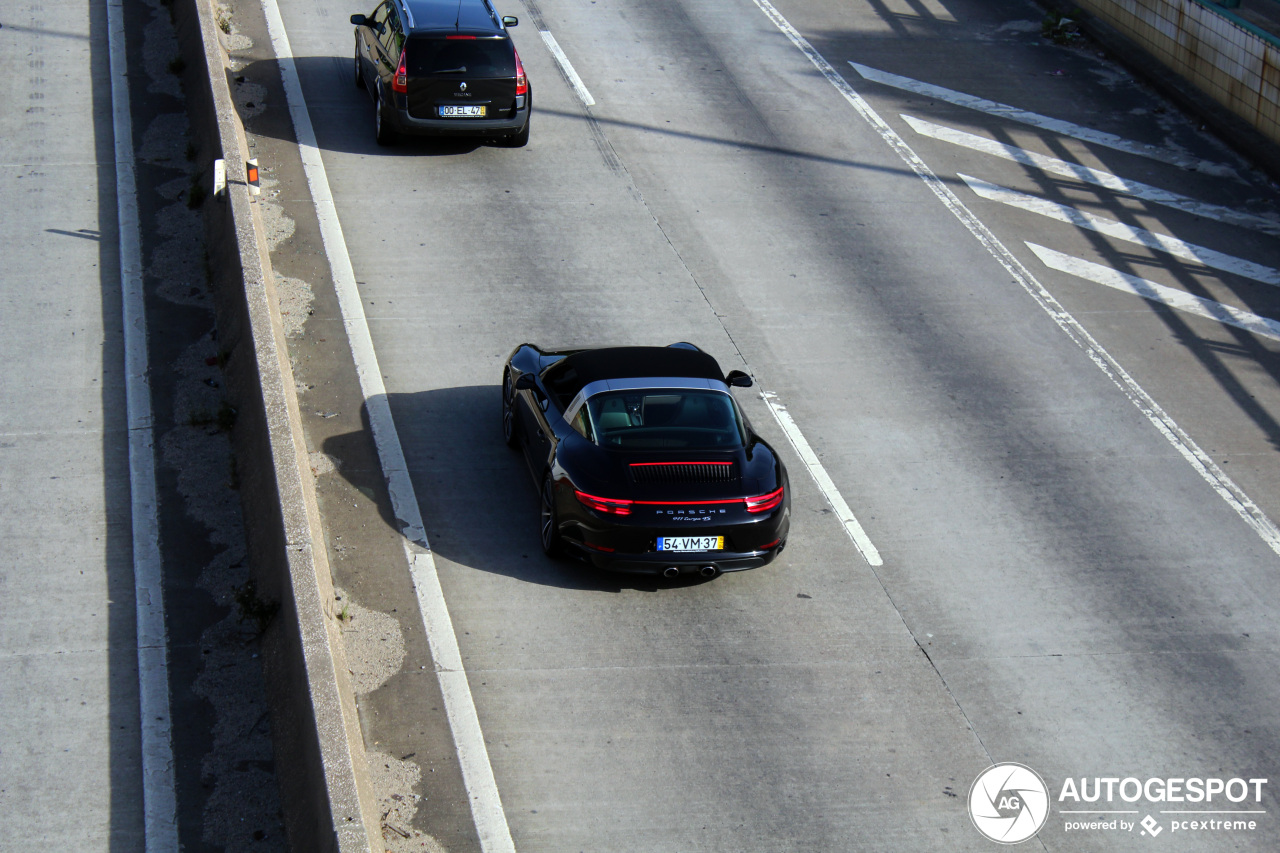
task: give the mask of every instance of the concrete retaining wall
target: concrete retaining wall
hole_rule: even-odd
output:
[[[271,706],[275,758],[291,848],[309,853],[383,853],[383,843],[338,624],[328,562],[271,269],[261,222],[245,181],[248,145],[230,93],[227,55],[208,0],[174,0],[174,17],[189,69],[185,82],[194,135],[200,140],[208,190],[215,157],[226,161],[228,186],[223,202],[210,197],[204,204],[209,264],[217,300],[219,342],[232,401],[239,413],[234,432],[234,444],[249,550],[259,597],[280,605],[263,638],[263,659]]]
[[[1206,0],[1077,0],[1081,8],[1100,18],[1144,50],[1149,55],[1240,118],[1273,143],[1280,144],[1280,40]]]

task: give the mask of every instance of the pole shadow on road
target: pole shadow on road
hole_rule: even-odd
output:
[[[1223,155],[1204,140],[1191,123],[1172,119],[1157,127],[1148,118],[1164,106],[1149,92],[1131,83],[1119,92],[1097,68],[1106,64],[1089,52],[1041,45],[1033,35],[1026,44],[1003,46],[1019,73],[976,94],[1019,105],[1033,94],[1055,117],[1090,124],[1150,143],[1167,142],[1209,158]],[[350,56],[298,56],[292,60],[305,91],[320,150],[385,158],[437,158],[472,154],[498,143],[469,139],[405,139],[386,148],[373,141],[373,101],[352,84]],[[1264,406],[1238,372],[1241,358],[1280,381],[1280,367],[1267,345],[1243,330],[1224,325],[1229,341],[1218,340],[1178,311],[1151,301],[1145,306],[1264,436],[1272,448],[1280,449],[1280,420]],[[1134,208],[1123,195],[1081,187],[1078,181],[1027,168],[1019,179],[1035,197],[1103,216],[1137,228],[1150,227],[1153,216],[1171,236],[1249,258],[1266,259],[1258,237],[1244,229],[1215,229],[1207,235],[1199,218],[1149,205]],[[534,107],[542,122],[582,122],[604,141],[612,132],[652,134],[729,149],[757,157],[757,166],[766,170],[771,158],[850,170],[852,176],[869,172],[913,176],[911,170],[874,156],[851,158],[834,151],[808,150],[780,143],[766,131],[749,140],[611,117],[598,110],[562,110]],[[873,100],[901,100],[884,115],[930,160],[937,161],[936,153],[896,117],[898,107],[926,119],[958,124],[1009,146],[1027,146],[1028,128],[941,103],[887,91],[842,68],[843,76]],[[1138,277],[1164,277],[1194,296],[1210,300],[1223,298],[1202,280],[1201,270],[1177,257],[1119,246],[1106,236],[1086,230],[1079,234],[1106,267]],[[1275,193],[1264,187],[1179,171],[1177,189],[1230,207],[1274,206]],[[1099,298],[1097,286],[1049,271],[1021,244],[1022,228],[1008,229],[996,224],[1013,252],[1052,289],[1088,311]],[[833,31],[820,34],[835,56],[856,55],[862,60],[901,71],[902,60],[853,32]],[[1280,296],[1271,288],[1227,275],[1220,282],[1246,309],[1263,317],[1280,317]],[[1169,176],[1129,154],[1099,148],[1091,152],[1099,166],[1118,175],[1163,184]],[[995,221],[1004,214],[1002,206],[977,199],[966,183],[943,168],[938,177],[981,217]],[[281,109],[244,117],[255,134],[291,138],[293,132]],[[229,75],[233,90],[245,80],[280,80],[277,60],[258,60]],[[1040,133],[1047,154],[1073,161],[1076,153],[1057,134]],[[946,56],[929,60],[926,77],[944,80]],[[1047,76],[1050,68],[1066,71],[1060,76]],[[999,179],[994,168],[979,175]]]
[[[469,154],[486,147],[504,147],[503,141],[464,137],[399,137],[392,146],[380,146],[374,140],[374,103],[368,93],[353,86],[350,57],[322,56],[300,56],[292,60],[307,96],[309,113],[321,151],[389,157],[443,157]],[[593,126],[654,134],[726,148],[745,153],[773,155],[835,166],[909,176],[913,174],[907,167],[874,162],[873,158],[855,159],[735,137],[712,135],[666,125],[603,117],[584,110],[574,111],[540,107],[535,97],[533,138],[537,140],[539,119],[588,123]],[[228,71],[228,81],[234,93],[245,80],[276,81],[280,76],[278,60],[252,61],[238,71]],[[293,141],[291,124],[265,121],[256,115],[243,115],[246,126],[255,134],[270,136],[286,135]]]

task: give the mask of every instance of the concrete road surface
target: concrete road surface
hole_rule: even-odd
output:
[[[1030,3],[614,0],[498,4],[522,20],[513,35],[535,89],[531,144],[520,150],[460,141],[374,145],[372,103],[351,85],[351,8],[325,0],[276,0],[324,167],[310,187],[292,151],[278,64],[265,52],[265,23],[246,12],[236,20],[259,46],[243,58],[246,80],[273,87],[251,132],[279,181],[276,199],[299,224],[274,261],[315,286],[314,312],[293,346],[338,583],[363,608],[393,617],[401,647],[359,698],[367,744],[418,805],[387,819],[457,851],[482,847],[467,802],[475,787],[458,771],[420,612],[423,579],[439,578],[500,802],[499,822],[519,851],[701,851],[992,850],[965,808],[973,779],[993,762],[1022,762],[1046,780],[1037,845],[1057,852],[1141,848],[1274,850],[1280,842],[1272,781],[1205,802],[1156,800],[1162,786],[1109,801],[1060,799],[1067,780],[1205,778],[1272,779],[1280,770],[1276,615],[1280,606],[1280,427],[1277,190],[1091,47],[1059,47],[1039,37],[1040,10]],[[694,585],[647,583],[544,560],[537,548],[535,488],[498,434],[499,368],[513,345],[664,344],[691,340],[759,383],[737,399],[790,466],[794,519],[789,548],[772,567]],[[387,501],[367,427],[389,406],[435,562],[414,591],[401,542],[405,516]],[[331,195],[350,269],[316,263],[324,245],[313,209]],[[372,339],[363,364],[386,394],[360,394],[345,331],[365,327]],[[360,310],[342,313],[331,282],[351,274]],[[1253,829],[1192,830],[1175,821],[1253,820]],[[806,466],[777,414],[784,408],[813,454]],[[1007,804],[987,825],[1008,827],[1029,807]],[[866,534],[854,542],[841,502]]]
[[[0,389],[0,583],[6,614],[0,625],[0,802],[6,825],[0,847],[16,850],[55,840],[68,850],[142,849],[143,832],[128,447],[124,407],[123,338],[105,5],[58,10],[47,4],[8,0],[0,5],[0,65],[8,82],[0,98],[0,230],[5,234]]]
[[[187,202],[203,144],[188,138],[179,49],[167,3],[56,4],[31,0],[0,0],[0,66],[7,84],[0,91],[0,363],[0,666],[0,850],[144,851],[284,850],[255,625],[240,620],[233,593],[248,577],[228,435],[216,425],[223,394],[199,210]],[[139,312],[145,283],[150,324],[124,321],[127,300]],[[137,168],[138,194],[116,170],[129,162]],[[134,395],[126,387],[127,362],[136,385],[149,378]],[[137,405],[130,428],[126,397]],[[163,601],[156,574],[166,572]],[[167,603],[169,632],[160,620]]]

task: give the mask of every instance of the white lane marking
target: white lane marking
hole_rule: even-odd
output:
[[[986,99],[887,72],[849,61],[850,65],[863,77],[875,83],[923,95],[952,104],[976,110],[1097,145],[1133,154],[1183,168],[1217,176],[1238,178],[1237,173],[1230,167],[1159,146],[1132,141],[1119,136],[1010,106]]]
[[[276,0],[264,0],[263,7],[312,197],[365,404],[395,517],[401,520],[404,547],[445,706],[481,847],[485,853],[515,853],[456,637],[392,414],[346,244],[283,22]]]
[[[788,411],[777,400],[776,393],[762,392],[760,396],[787,437],[834,511],[842,526],[866,561],[872,566],[883,566],[883,561],[878,551],[840,493],[838,489]]]
[[[1030,242],[1025,243],[1048,267],[1121,291],[1127,292],[1181,311],[1221,322],[1265,337],[1280,340],[1280,323],[1232,306],[1197,296],[1095,263],[1056,251]]]
[[[1280,270],[1262,265],[1204,247],[1044,199],[1032,196],[966,175],[957,173],[981,198],[995,201],[1155,250],[1186,260],[1198,262],[1212,268],[1249,278],[1266,284],[1280,286]]]
[[[919,134],[1054,174],[1072,178],[1199,216],[1273,235],[1280,235],[1280,222],[1194,199],[1138,182],[1125,179],[1110,173],[1033,152],[987,138],[939,125],[907,115],[901,115],[903,119]]]
[[[558,44],[551,32],[546,30],[541,30],[540,34],[545,44],[573,89],[585,106],[591,106],[596,103],[564,52]]]
[[[963,203],[905,142],[767,0],[752,0],[775,25],[809,60],[933,192],[947,208],[1055,322],[1121,390],[1175,449],[1210,486],[1260,537],[1275,553],[1280,554],[1280,530],[1234,481],[1230,479],[1123,368],[1045,288],[1035,277]]]
[[[179,848],[171,729],[167,649],[154,453],[153,419],[151,404],[136,175],[133,147],[126,44],[122,2],[109,0],[107,8],[121,285],[122,290],[126,413],[130,475],[131,511],[141,742],[144,841],[146,853],[175,853]]]

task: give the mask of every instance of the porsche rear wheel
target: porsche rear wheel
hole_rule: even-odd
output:
[[[518,437],[515,428],[515,413],[513,403],[513,390],[510,370],[504,372],[502,394],[502,428],[504,440],[507,445],[514,448],[518,446]]]
[[[549,557],[559,557],[563,551],[563,546],[558,527],[558,514],[555,507],[554,494],[554,483],[549,473],[543,480],[540,504],[540,538],[543,551]]]

